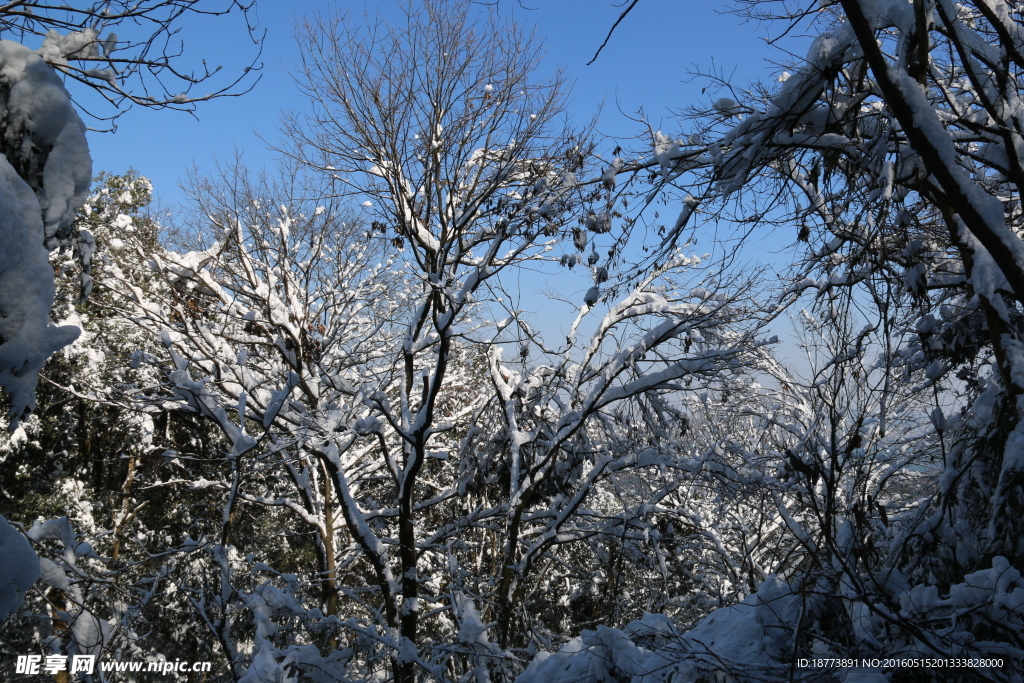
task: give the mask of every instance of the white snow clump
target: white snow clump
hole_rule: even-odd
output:
[[[73,326],[56,327],[48,320],[55,290],[53,271],[48,262],[48,251],[60,243],[58,232],[69,228],[89,189],[92,167],[85,135],[85,126],[71,105],[71,99],[59,77],[38,53],[10,40],[0,41],[0,115],[6,124],[0,154],[0,387],[11,395],[12,428],[17,427],[17,418],[34,406],[37,373],[51,353],[75,340],[81,330]]]

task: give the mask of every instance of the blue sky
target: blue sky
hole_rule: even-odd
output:
[[[770,62],[784,57],[764,43],[770,28],[721,11],[723,3],[682,0],[642,0],[618,28],[594,65],[587,64],[622,10],[618,0],[499,0],[499,9],[523,23],[534,24],[547,49],[547,69],[561,65],[574,85],[570,115],[580,123],[590,120],[602,101],[604,105],[597,132],[613,138],[630,138],[644,131],[630,116],[642,108],[654,128],[673,133],[680,132],[671,112],[692,103],[708,102],[717,97],[713,90],[701,91],[709,82],[690,77],[691,70],[714,68],[738,84],[775,78],[780,70]],[[247,95],[201,103],[195,117],[179,112],[136,109],[119,118],[117,133],[91,133],[90,141],[95,171],[122,172],[131,167],[150,178],[162,206],[173,211],[184,196],[178,185],[193,165],[201,172],[213,172],[215,158],[229,159],[238,147],[250,168],[273,165],[275,156],[261,139],[275,141],[281,109],[302,110],[305,105],[288,72],[299,62],[299,48],[293,37],[294,22],[303,14],[335,8],[361,14],[366,9],[395,17],[399,5],[397,0],[375,3],[314,0],[259,0],[259,24],[266,32],[262,61],[264,65],[262,80]],[[534,312],[529,318],[551,341],[563,338],[591,281],[585,273],[560,271],[531,274],[516,286],[515,306]],[[188,56],[224,66],[226,73],[238,73],[256,53],[246,31],[238,22],[204,19],[186,27],[182,34]],[[773,251],[777,235],[764,235],[762,245]],[[539,292],[551,287],[564,301],[556,302]],[[610,151],[617,144],[609,138],[598,150]],[[622,145],[628,150],[642,147],[638,141]],[[796,38],[795,52],[805,51]]]
[[[771,77],[775,73],[766,60],[774,55],[763,39],[769,29],[731,14],[718,13],[723,3],[682,0],[642,0],[617,30],[596,64],[586,66],[622,9],[609,0],[500,0],[500,11],[512,14],[520,22],[535,23],[548,48],[548,65],[562,65],[575,83],[571,113],[580,122],[590,119],[599,102],[606,102],[598,131],[610,136],[627,137],[640,133],[639,126],[617,111],[632,113],[642,107],[656,127],[674,130],[669,110],[712,96],[700,94],[705,82],[686,82],[688,68],[714,66],[744,82]],[[259,27],[267,31],[262,60],[263,78],[249,94],[200,104],[195,118],[180,112],[134,109],[120,118],[117,133],[92,133],[90,139],[95,171],[121,172],[131,167],[151,178],[158,195],[171,207],[183,197],[177,186],[190,166],[211,170],[214,157],[230,158],[235,147],[243,150],[247,161],[253,168],[274,163],[259,136],[274,141],[282,108],[300,110],[305,106],[287,71],[298,62],[299,49],[292,36],[295,19],[305,13],[334,8],[360,13],[365,8],[392,16],[399,5],[396,0],[375,3],[313,0],[262,0],[259,5]],[[254,54],[254,47],[242,27],[231,20],[204,19],[188,25],[182,35],[188,57],[223,65],[226,73],[238,73]]]

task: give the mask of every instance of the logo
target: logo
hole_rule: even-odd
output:
[[[53,675],[67,670],[71,674],[78,673],[93,674],[95,666],[95,655],[74,655],[70,657],[70,669],[68,661],[69,657],[65,655],[48,655],[44,657],[40,655],[19,655],[16,660],[15,674],[36,675],[43,673]]]

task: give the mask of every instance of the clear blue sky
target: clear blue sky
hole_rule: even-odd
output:
[[[714,68],[739,85],[776,77],[781,70],[770,62],[785,57],[766,45],[764,38],[779,27],[762,26],[721,10],[725,3],[684,0],[642,0],[618,28],[594,65],[586,66],[623,9],[617,0],[499,0],[499,11],[512,14],[519,22],[534,24],[546,46],[548,67],[562,66],[574,85],[570,114],[580,123],[591,120],[600,102],[605,102],[597,131],[608,136],[627,139],[642,132],[641,126],[627,116],[642,108],[655,128],[680,133],[671,111],[716,97],[713,91],[701,92],[707,81],[691,78],[689,70]],[[274,156],[260,139],[276,140],[281,109],[302,110],[305,104],[287,71],[298,63],[300,51],[292,35],[296,17],[319,10],[342,9],[361,15],[364,9],[396,17],[399,1],[259,0],[259,24],[266,32],[262,61],[264,65],[261,80],[249,94],[199,104],[195,117],[180,112],[134,109],[120,118],[117,133],[90,133],[94,171],[122,172],[131,167],[150,178],[164,207],[173,211],[184,196],[178,184],[193,165],[203,172],[213,171],[215,157],[229,160],[237,146],[251,169],[274,164]],[[515,305],[535,312],[530,323],[540,327],[551,343],[563,338],[575,314],[575,305],[552,301],[537,292],[551,285],[577,306],[592,283],[585,272],[557,272],[532,275],[518,286]],[[240,22],[204,19],[188,25],[182,33],[187,55],[236,73],[247,65],[256,52]],[[799,38],[789,41],[790,48],[801,55],[805,50]],[[616,145],[610,141],[600,148],[607,152]],[[765,235],[770,247],[777,237]],[[622,146],[636,150],[639,142]]]
[[[581,122],[590,118],[600,101],[606,102],[599,128],[603,134],[626,137],[639,133],[638,126],[617,112],[619,107],[629,114],[642,107],[656,126],[663,120],[666,131],[674,129],[669,110],[711,96],[701,95],[702,81],[686,82],[688,68],[717,66],[741,82],[772,77],[775,71],[766,60],[775,55],[763,42],[768,30],[734,15],[715,12],[723,3],[686,0],[642,0],[619,28],[595,65],[585,66],[622,10],[609,0],[500,0],[500,11],[513,14],[520,22],[536,23],[547,46],[550,65],[561,64],[574,82],[572,114]],[[291,31],[297,15],[332,7],[360,13],[365,8],[392,15],[398,6],[397,0],[375,3],[314,0],[259,0],[260,29],[266,29],[263,78],[248,95],[201,103],[196,118],[179,112],[134,110],[120,118],[116,134],[92,133],[90,139],[95,171],[121,172],[131,167],[151,178],[157,193],[171,208],[182,197],[177,184],[191,165],[210,170],[214,156],[230,157],[237,145],[253,168],[274,163],[259,136],[274,140],[281,108],[301,110],[304,105],[287,72],[297,62],[299,52]],[[205,19],[187,26],[182,35],[188,55],[235,73],[246,65],[255,51],[244,30],[230,21]]]

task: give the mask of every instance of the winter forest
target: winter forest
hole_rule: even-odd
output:
[[[1024,681],[1024,4],[1008,0],[738,0],[722,7],[785,36],[804,36],[800,55],[777,48],[778,77],[745,84],[708,69],[700,100],[650,103],[676,112],[657,123],[638,113],[630,140],[607,139],[593,124],[568,116],[572,75],[543,68],[543,45],[513,1],[408,0],[396,20],[333,8],[297,20],[301,60],[291,71],[305,99],[281,119],[274,167],[250,168],[240,156],[185,181],[188,209],[160,211],[145,169],[93,169],[89,144],[116,144],[116,137],[85,137],[129,109],[199,111],[212,99],[245,95],[259,76],[260,31],[251,0],[16,0],[0,5],[0,673],[2,681],[250,683],[652,683],[776,681]],[[253,37],[252,61],[220,70],[178,37],[180,23],[229,17]],[[110,662],[208,662],[207,670],[114,669]],[[642,0],[626,0],[603,32],[610,44]],[[56,665],[85,655],[97,663],[90,671]]]

